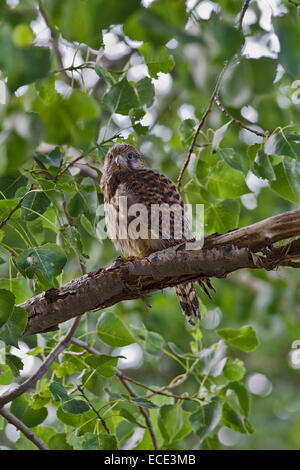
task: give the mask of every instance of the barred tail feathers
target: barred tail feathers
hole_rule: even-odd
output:
[[[174,288],[178,298],[181,308],[182,312],[186,317],[188,321],[191,325],[195,325],[194,318],[199,321],[201,318],[198,297],[193,285],[190,281],[189,283],[179,284]]]

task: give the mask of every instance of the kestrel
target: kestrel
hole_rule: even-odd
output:
[[[176,233],[182,233],[181,238],[175,238],[176,230],[183,228],[184,215],[183,211],[184,203],[174,184],[165,176],[156,171],[144,167],[140,154],[136,148],[127,144],[116,144],[106,154],[100,185],[104,196],[106,225],[108,233],[116,248],[121,250],[122,254],[128,256],[143,257],[176,244],[193,240],[192,232],[188,230]],[[193,318],[200,319],[200,314],[198,298],[192,282],[176,285],[175,290],[183,313],[191,324],[194,324]],[[150,224],[151,215],[155,213],[153,208],[160,205],[180,207],[183,217],[179,223],[173,212],[170,213],[169,231],[165,232],[162,226],[162,213],[156,214],[156,222],[159,218],[156,232]],[[142,211],[145,217],[145,210],[147,215],[134,233],[130,228],[130,223],[134,220],[133,213],[139,216]],[[211,288],[209,280],[201,280],[197,282],[207,294],[203,281]],[[126,201],[126,211],[124,207],[123,201]],[[138,212],[130,210],[137,207]]]

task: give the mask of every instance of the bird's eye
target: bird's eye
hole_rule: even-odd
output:
[[[133,153],[129,153],[127,156],[128,160],[132,160],[134,158],[134,154]]]
[[[112,160],[112,154],[109,154],[108,157],[109,160]]]

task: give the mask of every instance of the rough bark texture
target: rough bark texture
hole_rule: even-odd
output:
[[[179,284],[185,281],[194,280],[200,277],[225,277],[230,273],[242,268],[260,268],[270,270],[284,265],[296,268],[300,266],[295,260],[300,258],[300,210],[295,210],[266,219],[250,226],[235,230],[223,235],[215,234],[206,238],[204,246],[201,250],[186,251],[184,245],[180,245],[155,253],[142,259],[136,259],[125,261],[117,261],[107,269],[101,268],[94,272],[86,274],[79,278],[75,279],[58,289],[51,289],[31,298],[20,305],[28,311],[28,322],[24,335],[25,336],[48,330],[56,329],[58,324],[91,310],[99,310],[124,300],[139,298],[150,292]],[[279,246],[273,246],[274,242],[285,241]]]

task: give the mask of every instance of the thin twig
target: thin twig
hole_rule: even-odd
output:
[[[247,126],[239,120],[235,118],[228,112],[224,106],[220,101],[218,94],[215,97],[215,101],[217,105],[221,110],[230,120],[234,122],[239,126],[257,135],[258,136],[264,137],[266,135],[265,134],[257,130],[251,128]]]
[[[68,171],[70,167],[74,166],[79,160],[83,159],[86,155],[80,155],[70,162],[69,163],[58,175],[59,178],[61,176]]]
[[[72,65],[67,67],[64,67],[50,71],[49,73],[52,74],[56,74],[69,71],[74,71],[81,70],[87,68],[95,69],[93,68],[95,67],[91,64],[88,64],[84,63],[76,66]]]
[[[241,31],[242,31],[242,25],[245,14],[249,6],[251,0],[245,0],[245,1],[242,8],[239,19],[238,26],[238,30]]]
[[[100,421],[107,434],[109,434],[110,436],[111,433],[104,419],[96,409],[88,398],[84,392],[83,388],[81,386],[77,386],[78,389],[83,397],[87,402],[96,415]]]
[[[1,408],[3,409],[0,409],[0,415],[2,415],[10,424],[14,425],[17,429],[23,433],[26,438],[32,442],[41,450],[50,450],[36,435],[31,429],[30,429],[20,420],[13,414],[5,408]]]
[[[181,395],[179,395],[163,392],[161,388],[157,390],[150,387],[138,381],[123,374],[119,372],[116,373],[119,378],[120,374],[125,380],[133,383],[138,386],[150,391],[152,396],[153,395],[157,394],[172,398],[179,400],[187,400],[198,401],[197,399],[189,396]]]
[[[288,0],[288,2],[297,7],[300,6],[300,2],[293,0]]]
[[[145,422],[147,426],[152,440],[153,446],[155,450],[159,450],[159,448],[156,436],[154,431],[152,422],[148,412],[143,408],[139,406],[139,409],[145,420]],[[122,374],[119,374],[118,377],[121,382],[131,396],[136,398],[138,396],[130,385],[123,376]]]
[[[28,190],[20,200],[18,203],[11,211],[5,219],[1,221],[0,225],[0,229],[2,229],[4,225],[8,222],[14,213],[21,207],[23,202],[25,198],[32,189],[32,184],[29,190]]]
[[[211,111],[215,98],[217,94],[224,74],[227,68],[227,63],[221,71],[218,77],[213,93],[210,98],[209,103],[203,115],[194,135],[191,145],[189,149],[188,155],[180,172],[177,182],[177,185],[179,192],[181,187],[183,175],[190,161],[191,156],[193,152],[198,136],[208,116]]]

